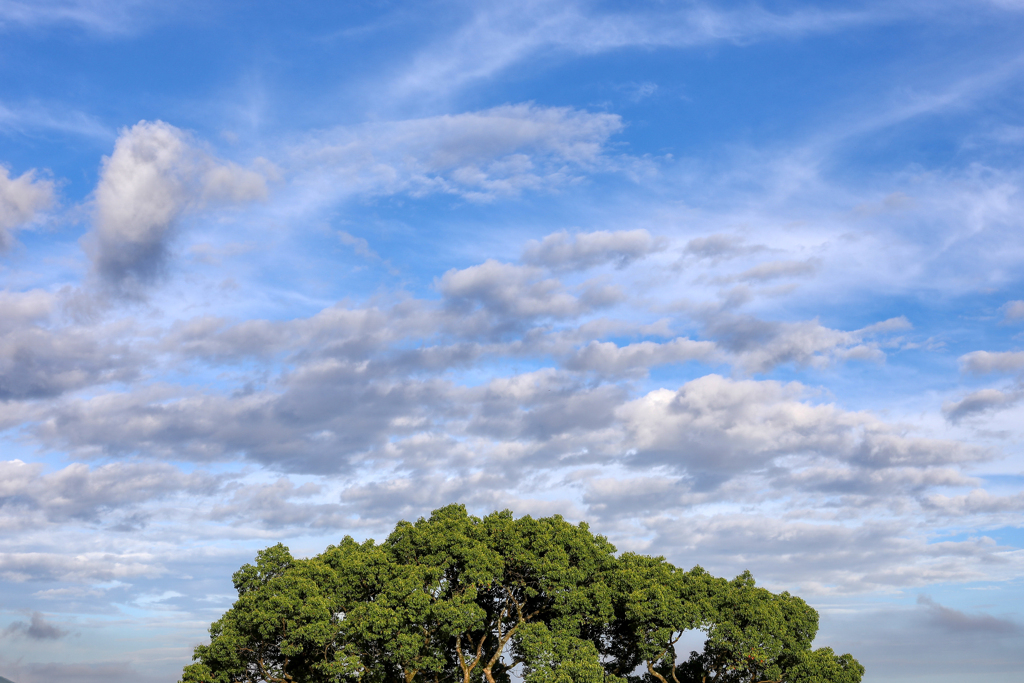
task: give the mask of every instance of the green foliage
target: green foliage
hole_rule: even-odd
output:
[[[730,582],[718,581],[711,598],[712,612],[707,630],[708,636],[702,653],[691,653],[690,659],[680,667],[679,681],[791,681],[795,669],[807,656],[818,627],[818,614],[802,600],[785,592],[777,595],[757,586],[748,571]]]
[[[789,680],[793,683],[859,683],[866,669],[849,654],[836,655],[831,648],[824,647],[805,654],[801,661],[791,670]]]
[[[777,681],[781,683],[859,683],[864,669],[849,655],[836,656],[830,648],[810,649],[817,627],[817,613],[797,597],[757,587],[748,572],[730,582],[710,575],[699,566],[685,572],[661,558],[627,553],[617,558],[613,546],[582,523],[574,526],[559,517],[515,519],[509,511],[474,518],[460,505],[449,505],[414,523],[400,522],[385,541],[359,543],[347,537],[314,558],[296,559],[280,544],[259,552],[254,565],[246,564],[233,577],[239,600],[210,628],[211,644],[196,646],[192,664],[185,667],[181,683],[410,683],[419,682],[508,683],[514,668],[527,683],[689,683]],[[703,651],[680,663],[675,648],[684,631],[701,629],[708,635]]]
[[[551,630],[542,621],[523,626],[518,635],[515,650],[524,663],[523,679],[532,683],[612,683],[618,679],[607,678],[595,644],[589,640]]]

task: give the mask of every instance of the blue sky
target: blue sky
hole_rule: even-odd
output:
[[[500,508],[587,521],[616,544],[729,576],[749,568],[763,585],[800,594],[822,613],[819,643],[859,657],[869,682],[1016,680],[1024,660],[1024,451],[1024,171],[1024,4],[1015,0],[904,2],[390,2],[311,3],[0,0],[0,639],[0,674],[17,682],[174,681],[209,624],[232,603],[230,573],[279,539],[299,554],[314,553],[345,535],[381,538],[396,523],[457,500],[479,514]]]

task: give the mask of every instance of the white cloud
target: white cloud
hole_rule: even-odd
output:
[[[975,489],[967,494],[956,496],[947,496],[938,494],[927,497],[925,501],[929,506],[952,516],[957,516],[1009,512],[1018,512],[1024,510],[1024,492],[1006,496],[993,495],[982,489]]]
[[[99,184],[96,189],[94,227],[86,242],[96,273],[118,289],[129,292],[153,280],[164,265],[168,246],[180,218],[185,212],[219,203],[240,203],[262,198],[267,194],[264,175],[231,163],[220,162],[198,148],[186,133],[162,121],[142,121],[131,128],[123,130],[110,157],[105,156]]]
[[[700,559],[701,565],[716,573],[730,575],[749,568],[763,582],[786,586],[800,594],[884,593],[927,584],[975,581],[995,575],[1007,578],[1020,568],[1022,559],[1006,556],[1005,551],[989,539],[932,542],[926,537],[910,533],[899,521],[869,521],[859,524],[831,524],[771,517],[755,513],[688,515],[685,520],[667,515],[651,521],[657,535],[648,546],[669,555]]]
[[[976,351],[964,355],[958,358],[963,371],[978,374],[985,374],[997,372],[1012,372],[1024,368],[1024,352],[998,352]]]
[[[638,466],[668,465],[712,485],[745,472],[765,469],[775,459],[789,456],[824,457],[864,468],[917,467],[951,463],[960,464],[985,457],[982,451],[954,442],[905,437],[897,429],[866,413],[844,411],[833,405],[816,405],[799,399],[808,390],[798,383],[785,384],[773,381],[731,380],[712,374],[684,384],[678,391],[661,388],[623,405],[615,412],[626,428],[626,445],[636,450],[634,459]]]
[[[1018,402],[1024,395],[1019,389],[1011,391],[1003,391],[995,389],[983,389],[969,394],[959,401],[942,403],[942,412],[948,420],[955,423],[969,416],[993,411],[1008,408]]]
[[[821,325],[817,320],[790,322],[765,321],[753,317],[723,313],[710,315],[706,328],[706,336],[716,339],[720,349],[734,353],[736,364],[747,373],[767,372],[780,365],[791,363],[799,367],[824,367],[839,361],[856,360],[877,362],[886,359],[877,342],[870,339],[876,335],[906,329],[910,324],[901,317],[852,331],[835,330]]]
[[[1024,320],[1024,300],[1017,300],[1008,302],[1002,308],[1004,315],[1004,321],[1009,322],[1014,322]]]
[[[790,278],[813,275],[821,268],[821,259],[809,259],[804,261],[772,261],[759,264],[736,275],[720,278],[721,282],[763,282],[783,278]]]
[[[22,134],[42,131],[50,131],[107,141],[114,138],[114,132],[95,117],[85,112],[68,108],[64,103],[59,104],[43,105],[36,102],[17,104],[0,102],[0,130]]]
[[[514,196],[525,190],[553,189],[575,180],[579,171],[608,165],[603,156],[607,139],[624,127],[619,115],[581,111],[566,107],[543,107],[530,104],[515,104],[474,112],[340,128],[318,135],[294,150],[294,165],[311,170],[301,182],[330,197],[363,193],[373,195],[407,192],[417,196],[435,192],[454,194],[475,201],[489,201],[498,197]]]
[[[133,508],[141,504],[184,493],[211,494],[217,489],[218,479],[200,473],[184,474],[171,465],[159,463],[113,463],[94,468],[81,463],[75,463],[50,474],[42,474],[43,465],[14,461],[0,461],[0,518],[4,527],[38,525],[40,521],[33,513],[39,512],[48,523],[60,523],[75,520],[96,521],[103,515],[111,522],[113,511]]]
[[[685,254],[702,259],[711,259],[713,263],[757,252],[767,250],[763,245],[747,245],[744,238],[736,235],[724,234],[714,234],[704,237],[694,238],[689,240],[684,250]]]
[[[522,319],[549,317],[559,319],[577,317],[591,308],[585,301],[566,292],[560,281],[553,278],[544,278],[541,270],[535,268],[502,263],[489,258],[485,263],[460,270],[452,269],[445,273],[438,282],[437,287],[451,305],[468,312],[474,310],[476,306],[503,318]]]
[[[37,178],[36,170],[27,171],[20,176],[12,179],[9,171],[6,167],[0,166],[0,251],[9,248],[13,239],[12,233],[29,224],[54,203],[54,183],[50,180]]]
[[[665,238],[653,238],[645,228],[627,231],[578,233],[572,236],[566,231],[550,234],[540,241],[532,240],[525,245],[522,260],[526,263],[562,271],[583,270],[606,263],[613,263],[618,268],[624,268],[635,261],[666,248]]]
[[[29,324],[46,320],[54,309],[55,298],[51,293],[38,289],[25,292],[14,292],[7,290],[0,290],[0,330],[5,331],[15,330]]]
[[[214,503],[207,512],[210,519],[221,521],[230,521],[237,525],[260,525],[265,528],[276,528],[302,526],[337,528],[344,525],[342,506],[337,503],[327,503],[293,502],[293,499],[307,499],[318,495],[323,490],[321,486],[311,483],[296,486],[284,476],[269,484],[251,484],[233,489],[230,497]]]
[[[706,341],[696,341],[685,338],[678,338],[662,343],[647,341],[629,344],[621,347],[612,342],[592,341],[569,356],[562,363],[568,369],[578,371],[588,371],[611,375],[637,373],[644,374],[653,367],[671,363],[682,363],[694,360],[710,362],[723,358],[723,354],[719,353],[714,342]]]
[[[54,319],[59,297],[40,289],[24,292],[0,291],[0,400],[22,400],[57,396],[67,391],[109,382],[130,380],[135,377],[140,360],[125,339],[132,331],[130,321],[119,321],[104,325],[58,325]]]
[[[33,0],[29,2],[22,0],[0,0],[0,19],[6,23],[28,26],[43,26],[55,24],[67,24],[76,25],[96,32],[118,34],[130,31],[138,26],[146,15],[151,15],[160,10],[162,5],[146,0]]]
[[[410,68],[389,86],[396,97],[436,97],[450,93],[473,82],[492,77],[515,64],[539,53],[552,50],[572,54],[592,54],[629,47],[690,47],[719,42],[744,42],[833,31],[843,27],[877,21],[881,16],[869,12],[829,11],[812,8],[799,9],[787,14],[776,14],[757,6],[731,11],[700,3],[659,11],[599,12],[582,2],[553,2],[549,0],[532,0],[513,6],[498,2],[474,3],[472,17],[455,32],[427,48],[413,59]]]
[[[46,581],[97,582],[130,577],[155,577],[165,573],[165,569],[152,554],[139,552],[125,553],[92,551],[74,555],[62,552],[0,552],[0,577],[7,581],[20,582],[41,580]]]

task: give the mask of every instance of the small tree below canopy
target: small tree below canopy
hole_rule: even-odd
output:
[[[659,558],[626,553],[619,558],[606,538],[592,534],[586,524],[572,525],[559,517],[514,519],[510,511],[496,512],[481,519],[470,516],[462,505],[450,505],[413,524],[401,521],[384,543],[358,543],[349,537],[314,558],[296,559],[280,544],[257,553],[255,565],[245,564],[233,577],[239,600],[210,628],[211,644],[196,646],[193,663],[185,667],[181,683],[417,683],[422,682],[509,683],[514,670],[525,683],[859,683],[865,669],[849,655],[836,656],[830,648],[812,649],[818,614],[798,597],[757,588],[748,572],[730,582],[710,575],[698,566],[686,572]],[[683,659],[674,648],[684,632],[696,628],[708,634],[704,649]]]

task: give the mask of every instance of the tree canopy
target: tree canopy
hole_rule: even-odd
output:
[[[615,547],[583,523],[576,526],[558,517],[515,519],[509,510],[479,518],[468,515],[464,505],[449,505],[414,523],[400,522],[384,542],[358,542],[348,537],[311,559],[294,558],[282,544],[258,552],[255,564],[246,564],[232,577],[239,599],[210,629],[211,643],[195,647],[194,662],[185,667],[181,683],[417,683],[421,682],[506,683],[516,678],[533,683],[859,683],[865,669],[850,655],[810,647],[818,628],[818,613],[798,597],[757,587],[749,571],[730,581],[712,576],[699,566],[684,572],[661,558],[627,553],[617,556]],[[707,634],[703,652],[677,653],[676,646],[684,632],[697,629]]]

